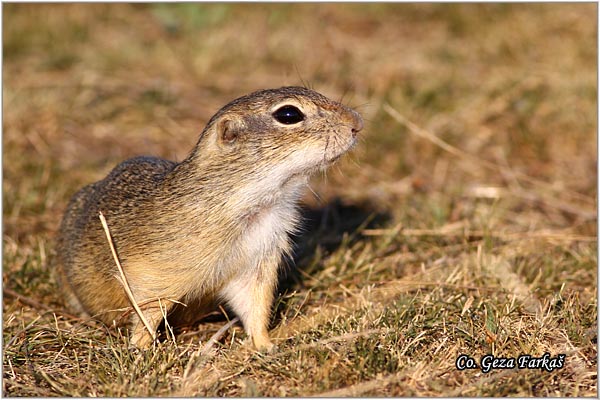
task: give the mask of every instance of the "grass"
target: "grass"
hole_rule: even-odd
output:
[[[3,394],[7,396],[172,396],[597,396],[597,13],[596,4],[272,4],[132,5],[120,4],[5,4],[3,8]],[[357,108],[367,122],[358,149],[324,177],[316,177],[303,203],[308,229],[296,239],[296,255],[282,278],[270,332],[279,349],[273,354],[259,354],[246,345],[243,330],[237,325],[220,332],[228,320],[216,314],[197,326],[179,328],[149,351],[131,349],[125,332],[68,314],[51,271],[55,237],[68,198],[83,185],[101,178],[121,160],[142,153],[183,160],[210,116],[231,99],[256,89],[303,83]],[[539,356],[565,354],[565,366],[552,372],[535,369],[457,370],[458,355],[512,357],[527,354]],[[218,339],[213,346],[204,347],[211,337]]]

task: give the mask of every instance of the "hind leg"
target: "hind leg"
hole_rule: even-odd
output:
[[[130,343],[139,348],[148,348],[156,338],[156,331],[159,325],[172,307],[174,303],[168,302],[152,303],[147,308],[142,311],[149,325],[151,333],[148,330],[137,314],[132,318],[133,326]]]

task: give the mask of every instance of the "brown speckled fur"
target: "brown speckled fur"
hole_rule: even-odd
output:
[[[131,321],[114,320],[121,314],[113,310],[130,306],[122,286],[116,277],[118,273],[98,216],[101,210],[105,216],[120,260],[137,303],[149,303],[143,308],[146,317],[156,329],[162,318],[157,299],[169,308],[174,304],[167,299],[193,304],[212,298],[224,299],[238,315],[256,348],[272,348],[267,327],[281,256],[290,250],[289,234],[296,228],[298,221],[296,203],[311,173],[325,168],[354,146],[357,132],[362,128],[362,119],[356,112],[309,89],[297,86],[255,92],[232,101],[212,117],[189,156],[180,163],[152,157],[137,157],[121,163],[103,180],[86,186],[73,196],[64,215],[59,234],[56,265],[59,281],[71,308],[79,312],[95,316],[106,323],[133,323],[132,342],[139,346],[149,345],[151,338],[135,315]],[[287,125],[277,122],[272,113],[283,105],[294,105],[304,113],[305,119],[299,123]]]

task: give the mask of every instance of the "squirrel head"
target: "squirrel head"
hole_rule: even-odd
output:
[[[192,155],[203,167],[212,169],[220,166],[239,170],[241,174],[249,177],[254,176],[268,179],[285,179],[297,175],[307,175],[317,170],[325,168],[344,154],[356,144],[357,134],[363,127],[363,120],[357,112],[314,91],[303,87],[284,87],[277,89],[261,90],[239,98],[229,103],[211,118],[201,135]],[[212,165],[205,165],[206,161]]]

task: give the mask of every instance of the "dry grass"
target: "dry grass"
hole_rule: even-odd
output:
[[[597,396],[597,137],[597,13],[595,4],[412,5],[408,4],[242,5],[225,4],[133,5],[44,5],[4,4],[3,120],[3,393],[8,396]],[[304,83],[358,108],[368,122],[359,149],[324,178],[315,177],[312,187],[320,196],[306,195],[307,232],[299,237],[295,265],[282,280],[271,329],[279,350],[266,356],[246,347],[240,327],[218,332],[227,320],[213,317],[200,325],[177,331],[148,352],[129,348],[126,334],[66,313],[52,273],[51,259],[56,231],[67,200],[80,186],[103,177],[116,163],[134,155],[149,154],[182,160],[210,116],[229,100],[254,89]],[[522,354],[543,355],[567,354],[564,368],[551,372],[519,369],[458,371],[454,362],[459,355],[517,357]]]

